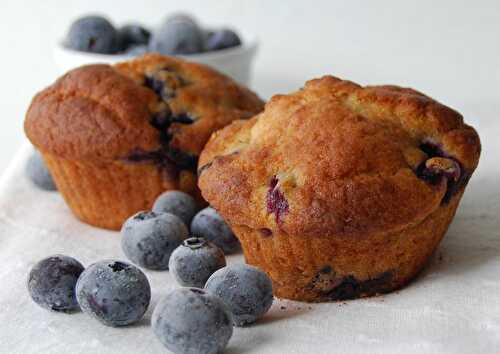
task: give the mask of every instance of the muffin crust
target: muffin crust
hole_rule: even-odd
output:
[[[256,95],[227,77],[205,66],[155,54],[151,54],[112,66],[101,64],[89,65],[72,70],[35,96],[26,115],[25,134],[42,153],[64,197],[79,218],[94,225],[117,229],[127,217],[138,211],[150,208],[156,196],[167,189],[179,189],[194,195],[200,203],[204,204],[196,185],[196,168],[199,154],[211,133],[236,119],[246,119],[263,109],[263,103]],[[105,211],[94,210],[101,204]]]
[[[314,301],[325,299],[346,298],[346,295],[328,296],[311,286],[316,278],[331,280],[329,293],[334,295],[337,287],[357,288],[348,297],[357,297],[387,291],[403,284],[418,272],[445,232],[465,187],[479,160],[480,148],[479,138],[474,129],[464,123],[459,113],[414,90],[392,86],[362,86],[330,76],[308,81],[303,89],[290,95],[276,95],[266,104],[265,111],[248,121],[237,121],[213,135],[201,156],[199,166],[199,184],[203,195],[230,223],[242,241],[247,260],[267,269],[277,286],[277,294],[286,297]],[[421,248],[414,249],[414,243],[421,243]],[[405,256],[410,260],[404,264],[400,263]],[[288,261],[288,257],[295,260],[295,265]],[[417,233],[424,233],[419,241]]]

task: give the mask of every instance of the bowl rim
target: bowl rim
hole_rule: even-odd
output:
[[[171,56],[183,58],[189,60],[203,59],[204,60],[215,60],[243,54],[250,52],[254,52],[258,47],[259,41],[257,37],[243,34],[242,36],[242,43],[237,46],[229,48],[206,52],[196,53],[192,54],[172,55]],[[68,54],[77,57],[93,58],[97,61],[114,61],[124,59],[130,59],[136,57],[125,53],[107,54],[86,52],[73,49],[64,46],[64,39],[62,39],[57,41],[54,47],[54,50]]]

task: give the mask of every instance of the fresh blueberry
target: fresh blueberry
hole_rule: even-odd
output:
[[[227,254],[232,253],[240,249],[240,245],[239,242],[227,224],[214,208],[208,207],[199,212],[193,219],[191,225],[191,233],[195,236],[202,237],[218,246],[220,248]]]
[[[73,258],[61,255],[55,255],[44,259],[37,263],[30,271],[27,284],[29,292],[33,300],[41,307],[56,311],[68,312],[79,308],[75,294],[75,286],[80,275],[84,270],[83,265]]]
[[[154,203],[152,210],[156,212],[164,212],[173,214],[179,217],[188,226],[189,226],[198,209],[197,203],[192,196],[184,192],[178,191],[166,191],[159,196]]]
[[[206,293],[203,289],[193,288],[182,288],[175,290],[164,297],[155,308],[152,317],[152,325],[154,333],[167,349],[177,354],[213,354],[220,353],[226,346],[233,333],[233,324],[231,314],[226,305],[218,298]]]
[[[265,314],[269,309],[273,302],[272,282],[266,273],[255,267],[244,264],[238,264],[225,267],[215,272],[208,280],[205,286],[205,290],[210,293],[221,298],[227,304],[231,310],[235,324],[238,326],[243,326],[254,322]]]
[[[165,22],[175,22],[177,21],[188,22],[190,23],[198,26],[197,20],[192,16],[187,13],[179,12],[180,13],[176,13],[169,16],[165,19]]]
[[[65,45],[70,48],[81,51],[108,54],[115,53],[119,48],[119,40],[118,33],[114,27],[106,18],[99,16],[84,16],[72,23],[66,38]]]
[[[168,269],[169,258],[171,254],[188,236],[188,230],[182,220],[173,214],[150,211],[141,211],[129,218],[123,225],[121,230],[122,238],[121,243],[122,249],[125,254],[131,261],[140,266],[150,269],[161,270]]]
[[[29,158],[26,165],[26,174],[35,185],[44,190],[51,191],[58,190],[49,171],[46,166],[41,155],[38,151],[34,151],[32,155]]]
[[[229,29],[221,29],[207,34],[205,38],[205,43],[204,47],[205,51],[212,51],[224,49],[233,47],[241,45],[241,40],[239,36],[233,31]]]
[[[132,56],[140,56],[145,54],[148,52],[148,48],[147,45],[133,45],[126,50],[126,54]]]
[[[139,25],[135,24],[129,24],[123,26],[118,29],[118,36],[121,50],[125,50],[133,46],[142,45],[147,45],[149,41],[151,34],[147,29]]]
[[[169,269],[172,273],[180,285],[185,286],[202,288],[205,284],[208,278],[217,270],[224,267],[226,263],[223,251],[212,243],[207,241],[202,238],[192,237],[184,241],[171,255],[169,263]]]
[[[203,32],[195,22],[190,20],[186,20],[182,17],[178,18],[173,18],[169,19],[163,23],[158,30],[153,33],[150,42],[150,50],[156,52],[167,55],[186,54],[191,54],[201,52],[203,49]]]
[[[211,29],[205,29],[203,32],[204,44],[204,48],[206,51],[206,44],[209,38],[213,36],[215,32],[215,30]]]
[[[123,326],[131,324],[141,319],[149,306],[151,295],[151,290],[148,280],[142,271],[138,268],[130,264],[120,261],[108,260],[95,263],[88,267],[81,275],[76,285],[76,293],[79,305],[84,312],[108,326]]]

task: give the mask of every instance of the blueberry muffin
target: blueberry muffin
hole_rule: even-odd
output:
[[[112,229],[119,229],[125,219],[140,210],[149,209],[158,195],[166,190],[175,189],[187,192],[202,200],[196,185],[196,169],[198,156],[212,132],[223,127],[235,119],[247,119],[262,110],[264,104],[255,94],[223,75],[205,66],[161,55],[149,55],[112,66],[99,64],[85,66],[72,70],[35,96],[26,115],[25,128],[26,135],[41,152],[60,191],[76,216],[89,224]]]
[[[212,136],[201,155],[199,166],[199,185],[203,195],[222,215],[231,226],[242,244],[247,262],[265,270],[273,280],[276,296],[307,301],[343,300],[388,292],[403,286],[421,270],[447,230],[466,186],[478,163],[480,152],[480,140],[475,130],[464,123],[459,113],[414,90],[395,86],[362,86],[330,76],[306,82],[304,89],[289,95],[276,95],[266,105],[264,112],[247,121],[236,121]]]

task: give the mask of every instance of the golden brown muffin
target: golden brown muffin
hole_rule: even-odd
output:
[[[149,55],[116,65],[87,65],[71,71],[34,97],[25,119],[25,132],[29,139],[41,152],[60,191],[76,216],[89,224],[112,229],[119,229],[126,218],[138,211],[150,208],[156,197],[165,190],[176,189],[190,193],[202,201],[196,186],[196,168],[198,156],[211,133],[235,120],[248,118],[263,109],[263,103],[256,95],[227,77],[205,66],[161,55]]]
[[[356,298],[387,292],[403,286],[420,271],[448,228],[467,183],[478,163],[480,152],[479,137],[473,128],[463,123],[462,115],[415,90],[391,86],[364,87],[330,76],[306,82],[304,89],[289,95],[276,95],[267,103],[264,111],[251,120],[235,122],[212,135],[199,159],[199,185],[206,200],[216,208],[229,223],[242,243],[247,262],[265,270],[273,280],[276,296],[307,301],[323,301]]]

